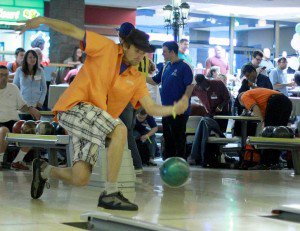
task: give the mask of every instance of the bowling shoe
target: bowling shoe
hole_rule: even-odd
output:
[[[99,197],[98,206],[106,209],[117,210],[133,211],[137,211],[138,210],[138,206],[137,205],[132,203],[126,198],[123,195],[120,191],[114,193],[108,194],[107,194],[105,190]]]
[[[48,163],[45,161],[38,158],[37,158],[33,160],[32,169],[33,173],[33,177],[31,187],[31,196],[33,199],[37,199],[42,196],[45,185],[46,183],[47,188],[50,188],[50,184],[47,181],[47,179],[43,179],[42,175],[41,174],[43,170],[47,167]]]

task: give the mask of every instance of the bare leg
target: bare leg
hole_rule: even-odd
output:
[[[117,182],[117,180],[122,160],[123,153],[125,145],[127,141],[127,129],[124,124],[119,124],[107,137],[111,138],[111,142],[110,142],[107,153],[107,181],[112,183]]]
[[[5,137],[6,135],[9,131],[10,130],[6,127],[1,127],[0,130],[0,153],[4,153],[6,149],[8,144],[5,140]]]
[[[53,167],[50,174],[51,178],[53,178],[58,179],[70,184],[78,186],[82,186],[86,185],[89,181],[91,173],[91,165],[88,163],[83,161],[79,161],[75,163],[73,167],[65,168]]]

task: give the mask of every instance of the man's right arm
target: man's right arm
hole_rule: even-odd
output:
[[[76,39],[81,41],[84,39],[85,31],[81,29],[70,23],[63,21],[55,19],[44,17],[38,17],[25,21],[25,24],[18,27],[16,28],[22,31],[20,32],[23,33],[27,30],[38,28],[41,24],[44,24],[48,26],[52,29],[56,31]]]

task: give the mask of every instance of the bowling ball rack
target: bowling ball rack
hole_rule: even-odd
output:
[[[57,154],[57,150],[60,149],[66,149],[67,165],[71,167],[70,150],[69,144],[70,142],[70,137],[67,135],[45,135],[25,134],[7,133],[5,140],[9,143],[13,143],[20,147],[24,147],[43,148],[48,150],[49,156],[49,160],[50,164],[56,166],[58,165]]]

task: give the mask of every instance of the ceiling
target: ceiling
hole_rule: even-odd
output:
[[[188,2],[191,7],[191,13],[211,14],[225,16],[230,16],[252,18],[274,20],[289,21],[296,22],[300,22],[300,0],[190,0],[186,2]],[[131,8],[135,9],[138,8],[147,8],[160,10],[163,6],[171,3],[171,0],[112,0],[109,1],[105,0],[85,0],[85,3],[89,5],[95,5],[112,7]]]

